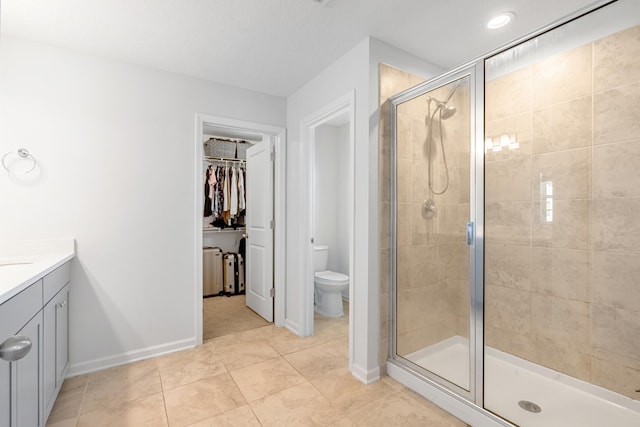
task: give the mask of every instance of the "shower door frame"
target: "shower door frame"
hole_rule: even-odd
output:
[[[483,260],[484,230],[484,119],[477,120],[484,117],[484,71],[483,62],[479,60],[454,69],[437,77],[405,90],[389,98],[391,116],[390,121],[390,201],[390,300],[390,337],[389,360],[413,373],[438,389],[464,402],[471,401],[482,406],[483,398],[483,374],[484,358],[483,321],[484,313],[483,294],[484,264]],[[397,354],[397,281],[397,178],[397,132],[396,125],[398,105],[465,77],[469,77],[469,103],[470,111],[469,154],[470,204],[469,221],[473,222],[473,233],[469,251],[469,391],[456,384],[441,377],[425,368],[419,367]]]

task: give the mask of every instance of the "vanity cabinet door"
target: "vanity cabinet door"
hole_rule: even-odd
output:
[[[10,383],[11,364],[3,360],[0,360],[0,426],[11,426],[10,409],[11,397],[11,381]]]
[[[42,403],[42,393],[41,380],[43,349],[42,344],[42,313],[40,310],[37,315],[26,324],[16,335],[25,336],[31,341],[32,345],[31,349],[27,355],[21,359],[13,362],[15,375],[16,386],[15,395],[15,404],[13,401],[11,407],[15,412],[14,423],[11,427],[43,427],[41,401]]]
[[[68,356],[68,319],[69,309],[68,305],[69,289],[68,283],[64,288],[57,293],[46,305],[43,311],[44,313],[44,389],[45,419],[49,415],[55,401],[57,394],[61,387],[65,377],[69,359]]]

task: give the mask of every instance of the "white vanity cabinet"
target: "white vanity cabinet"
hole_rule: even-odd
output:
[[[68,321],[69,261],[30,285],[14,296],[0,304],[0,427],[44,427],[56,397],[62,385],[68,365]]]

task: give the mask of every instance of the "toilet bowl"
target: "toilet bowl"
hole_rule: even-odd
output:
[[[344,274],[327,270],[328,252],[328,246],[324,245],[318,245],[314,247],[314,298],[315,312],[321,315],[329,317],[343,317],[342,291],[348,289],[349,281],[349,277]]]

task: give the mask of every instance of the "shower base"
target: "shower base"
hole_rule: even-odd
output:
[[[522,427],[564,427],[568,426],[595,427],[607,426],[626,427],[640,427],[640,402],[591,384],[492,348],[488,346],[485,351],[485,409],[490,411]],[[466,389],[469,387],[469,348],[468,339],[460,336],[455,336],[405,356],[410,361]]]

